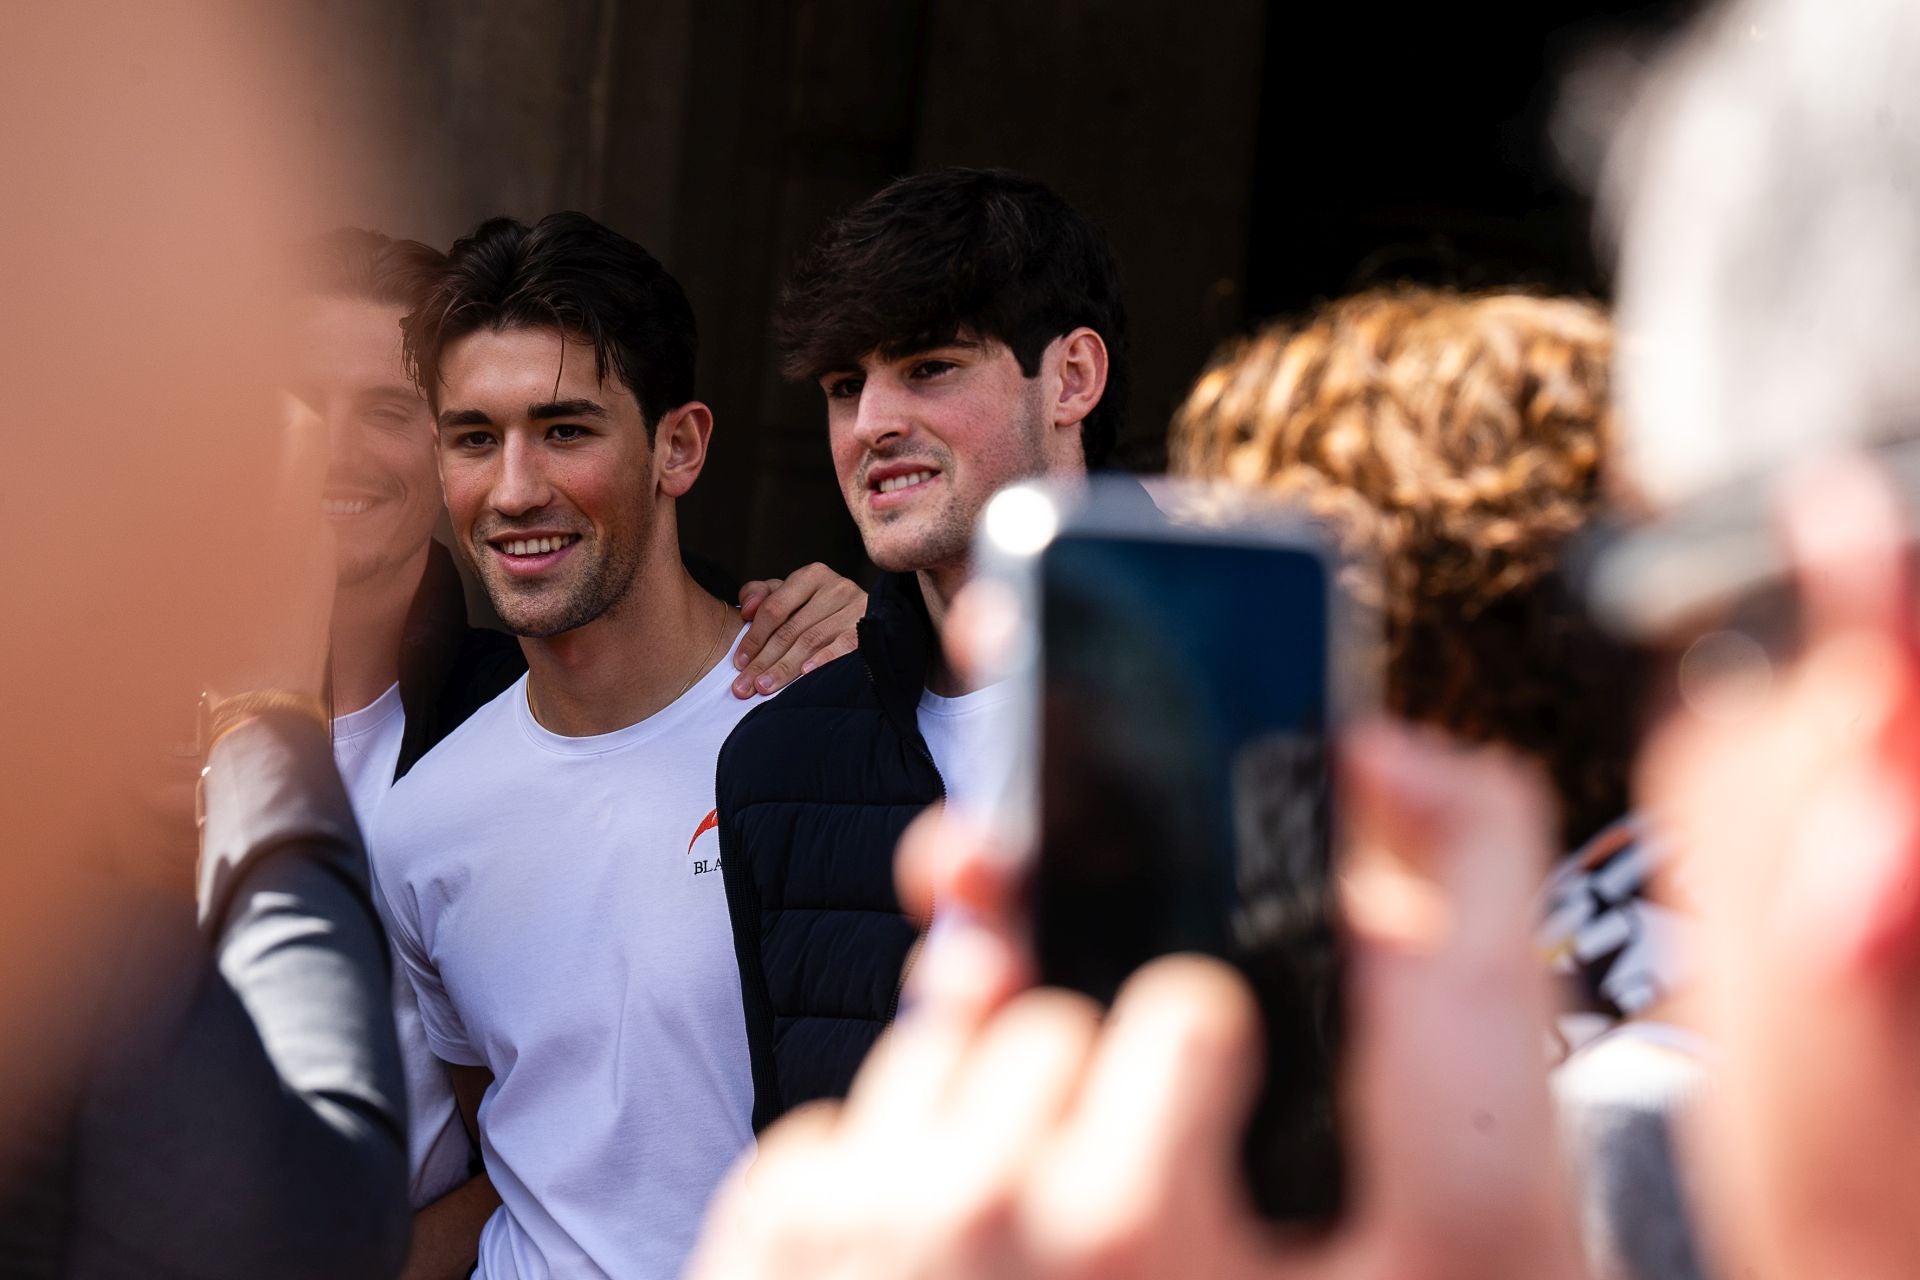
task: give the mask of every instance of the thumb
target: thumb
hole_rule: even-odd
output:
[[[1538,773],[1499,751],[1462,749],[1439,736],[1373,728],[1354,736],[1341,760],[1352,846],[1342,895],[1352,936],[1350,1045],[1356,1141],[1356,1201],[1394,1234],[1443,1242],[1463,1258],[1522,1247],[1553,1253],[1566,1243],[1546,1080],[1545,1039],[1551,992],[1532,945],[1535,901],[1552,846],[1549,805]]]
[[[1485,932],[1504,938],[1530,934],[1532,903],[1552,857],[1550,799],[1537,769],[1496,748],[1467,748],[1435,733],[1380,723],[1354,732],[1343,745],[1340,761],[1346,831],[1344,855],[1345,904],[1351,925],[1421,950]]]

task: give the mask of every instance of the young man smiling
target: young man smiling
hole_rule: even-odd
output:
[[[438,464],[456,543],[524,652],[528,674],[468,718],[396,786],[377,817],[373,839],[397,948],[418,994],[426,1037],[475,1115],[486,1166],[503,1205],[480,1234],[478,1274],[488,1277],[677,1275],[712,1187],[749,1137],[745,1050],[711,826],[714,760],[720,743],[747,708],[726,655],[747,629],[739,612],[704,591],[681,564],[674,508],[701,472],[713,420],[693,394],[695,320],[681,288],[643,248],[578,214],[554,214],[532,227],[497,218],[456,244],[433,290],[405,322],[405,349],[436,418]],[[812,593],[797,630],[825,638],[793,656],[833,655],[857,610],[858,592],[840,582]]]
[[[866,1052],[895,1011],[903,965],[917,930],[895,898],[892,858],[901,830],[930,802],[991,792],[995,761],[978,740],[1002,688],[971,689],[941,662],[934,631],[967,576],[974,520],[991,495],[1009,482],[1044,474],[1080,474],[1105,462],[1124,412],[1125,322],[1116,264],[1099,232],[1044,185],[1004,171],[950,169],[897,181],[831,224],[794,273],[776,319],[787,374],[822,386],[835,471],[870,558],[883,571],[873,588],[856,655],[821,667],[739,726],[721,752],[718,797],[720,846],[752,1060],[756,1130],[802,1101],[843,1094]]]

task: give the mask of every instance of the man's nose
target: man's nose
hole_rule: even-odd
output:
[[[333,406],[321,415],[326,429],[330,468],[334,473],[349,474],[353,472],[366,452],[358,419],[350,410],[337,406]]]
[[[858,402],[853,430],[855,438],[868,449],[875,450],[898,443],[911,433],[912,421],[908,412],[907,398],[902,389],[883,379],[869,379],[862,388]]]
[[[500,472],[490,495],[490,504],[500,515],[517,517],[542,508],[550,502],[551,492],[540,450],[535,443],[516,433],[508,435],[502,447]]]

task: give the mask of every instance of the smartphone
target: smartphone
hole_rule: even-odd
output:
[[[1151,497],[1136,481],[1094,481],[1076,489],[1029,483],[1004,491],[983,511],[975,564],[1020,620],[991,678],[1011,683],[1003,734],[1015,763],[995,820],[1012,846],[1032,850],[1028,913],[1039,980],[1110,1001],[1131,972],[1157,955],[1196,950],[1232,961],[1252,984],[1264,1017],[1267,1077],[1244,1143],[1248,1186],[1258,1211],[1275,1222],[1323,1226],[1339,1215],[1345,1183],[1336,1094],[1342,1042],[1342,956],[1332,877],[1334,799],[1330,747],[1340,703],[1333,659],[1336,608],[1333,562],[1309,523],[1220,490],[1170,487]]]

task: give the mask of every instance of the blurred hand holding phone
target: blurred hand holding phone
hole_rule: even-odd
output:
[[[1008,762],[1003,791],[967,817],[985,823],[1003,847],[1028,855],[1023,900],[1036,980],[1110,1002],[1131,973],[1157,956],[1194,951],[1231,961],[1254,988],[1264,1018],[1267,1078],[1245,1142],[1249,1192],[1265,1217],[1294,1224],[1326,1224],[1338,1214],[1345,1184],[1335,1091],[1342,1037],[1341,953],[1333,887],[1331,737],[1357,683],[1335,669],[1334,654],[1370,651],[1336,597],[1333,565],[1312,527],[1282,509],[1212,487],[1165,486],[1158,505],[1133,481],[1094,481],[1084,486],[1018,485],[987,506],[978,535],[974,604],[999,616],[971,623],[993,636],[975,656],[980,680],[1010,688],[996,737]]]

